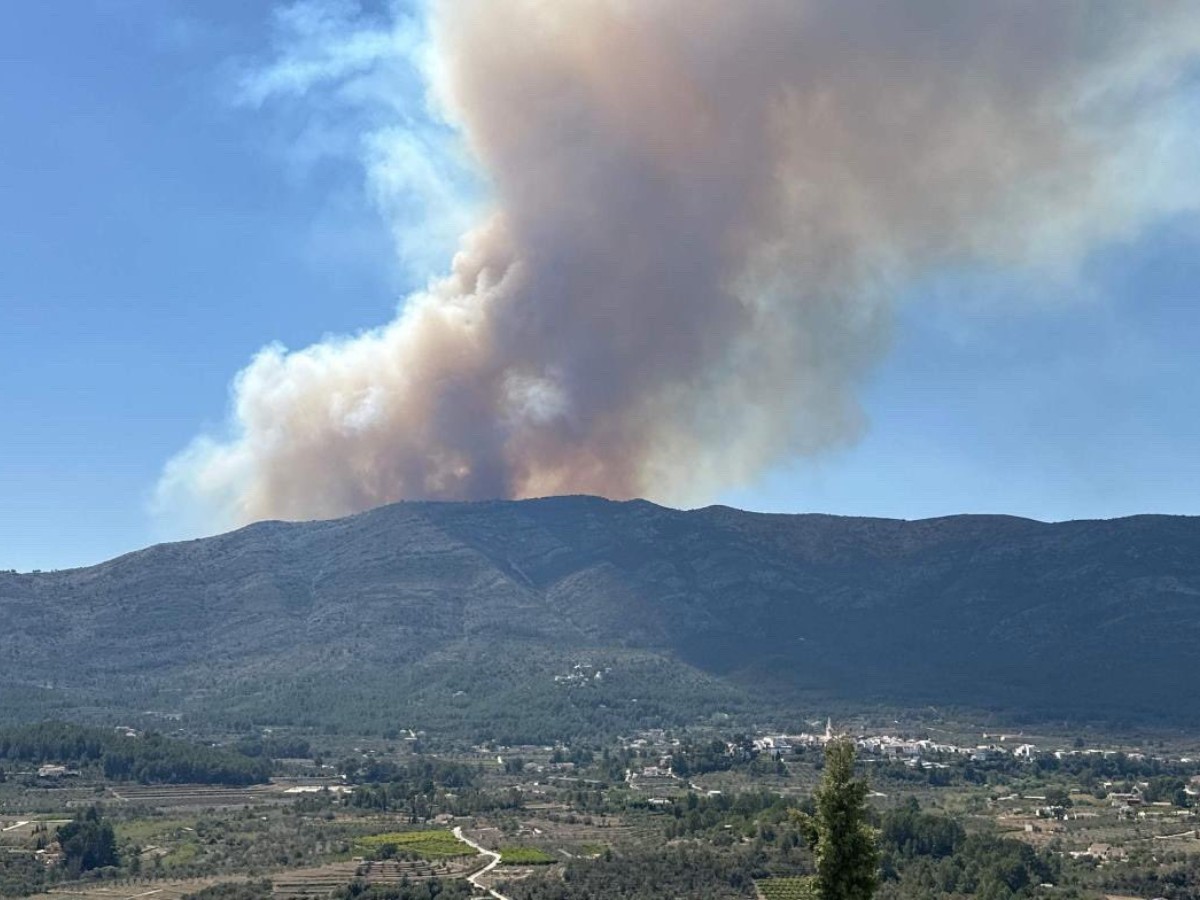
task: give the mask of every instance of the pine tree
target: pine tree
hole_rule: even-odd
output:
[[[64,863],[71,874],[76,875],[93,869],[120,865],[113,826],[104,820],[98,808],[94,806],[57,830],[57,838],[64,853]]]
[[[878,880],[879,854],[875,831],[868,822],[866,798],[869,789],[865,780],[854,778],[855,749],[849,741],[834,741],[826,746],[823,780],[814,796],[816,811],[812,816],[801,816],[800,823],[806,838],[815,851],[817,872],[816,883],[819,900],[870,900],[875,892]]]

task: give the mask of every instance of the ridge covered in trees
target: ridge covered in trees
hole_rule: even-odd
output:
[[[258,524],[230,534],[153,548],[96,566],[57,573],[0,575],[0,656],[14,663],[0,674],[0,706],[8,723],[99,713],[125,719],[170,697],[171,709],[203,727],[232,732],[275,728],[380,735],[405,722],[431,734],[510,744],[601,741],[648,728],[689,726],[728,714],[748,724],[808,703],[832,709],[947,709],[1000,715],[1021,725],[1063,721],[1110,726],[1200,723],[1200,681],[1178,677],[1192,663],[1200,632],[1193,599],[1200,590],[1200,517],[1149,516],[1049,524],[998,516],[961,516],[919,521],[748,513],[720,507],[680,512],[644,502],[564,497],[522,502],[397,504],[339,521]],[[354,660],[353,678],[344,677],[344,660]],[[698,746],[697,766],[713,762]]]

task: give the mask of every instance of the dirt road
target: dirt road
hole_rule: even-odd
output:
[[[500,854],[485,848],[463,834],[461,826],[457,826],[452,830],[455,837],[467,844],[481,854],[491,857],[487,865],[472,875],[468,876],[468,880],[474,887],[485,892],[496,900],[511,900],[511,899],[481,883],[480,879],[497,866],[500,862],[501,858]]]

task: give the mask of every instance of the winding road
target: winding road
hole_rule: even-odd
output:
[[[456,826],[453,830],[454,836],[481,854],[491,857],[490,861],[484,867],[468,877],[468,881],[476,888],[485,892],[496,900],[510,900],[512,899],[480,883],[481,878],[496,867],[500,862],[501,858],[500,854],[485,848],[468,837],[464,835],[461,826]]]

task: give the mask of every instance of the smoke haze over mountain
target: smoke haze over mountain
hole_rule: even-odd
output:
[[[282,11],[280,55],[245,81],[243,101],[308,103],[357,111],[339,119],[404,253],[415,210],[430,212],[433,231],[472,215],[447,274],[406,299],[393,323],[291,352],[269,345],[236,377],[229,433],[200,439],[168,465],[158,489],[162,509],[198,511],[215,528],[260,519],[334,516],[405,498],[472,499],[586,493],[690,503],[752,478],[776,462],[845,446],[866,427],[855,394],[888,347],[893,298],[920,278],[955,267],[1038,267],[1061,274],[1096,246],[1130,237],[1156,217],[1196,207],[1193,77],[1200,51],[1200,7],[1191,2],[904,2],[668,0],[434,0],[417,13],[369,19],[332,4],[304,3]],[[417,124],[398,98],[425,78],[434,125]],[[480,203],[459,206],[455,184],[470,177],[483,187]]]

